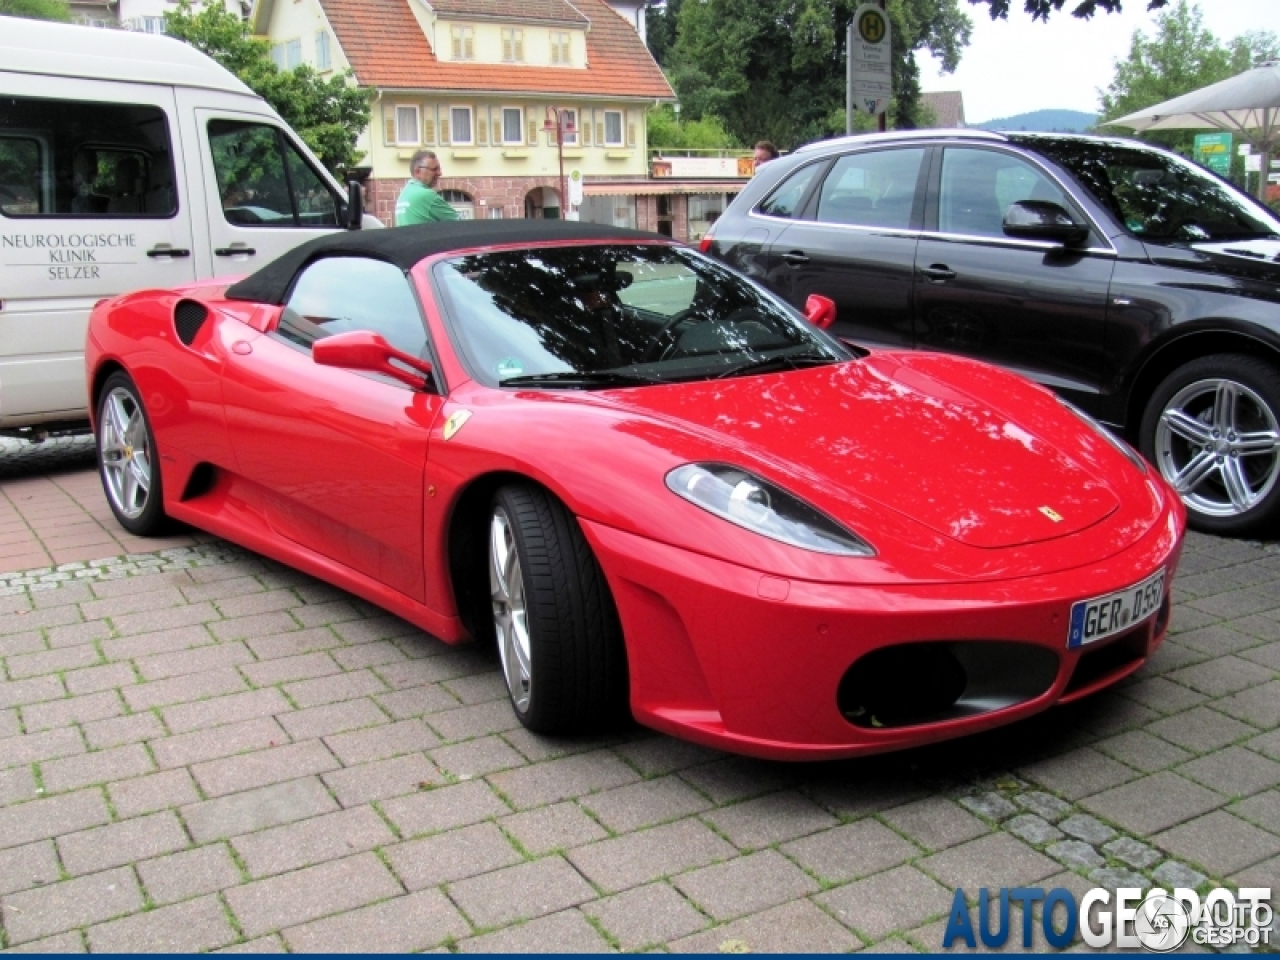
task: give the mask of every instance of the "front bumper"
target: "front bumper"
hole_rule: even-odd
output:
[[[632,712],[639,722],[680,737],[733,752],[774,759],[835,759],[931,743],[1004,724],[1107,687],[1138,669],[1162,641],[1168,625],[1169,593],[1181,546],[1181,524],[1172,509],[1134,545],[1101,563],[1048,575],[1012,580],[885,587],[785,580],[742,565],[714,559],[583,519],[582,526],[607,576],[618,607],[628,650]],[[1014,702],[987,697],[991,709],[969,708],[930,722],[882,726],[849,719],[838,704],[841,682],[854,663],[873,651],[913,644],[970,644],[989,660],[1009,643],[1010,663],[1023,664],[1027,653],[1050,667],[1039,689]],[[1160,612],[1119,635],[1074,651],[1066,647],[1071,604],[1135,585],[1163,565],[1167,572]]]

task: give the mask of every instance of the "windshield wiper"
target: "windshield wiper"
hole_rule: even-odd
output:
[[[713,380],[748,374],[772,372],[779,370],[786,370],[837,363],[837,358],[822,354],[812,353],[763,357],[757,357],[728,368],[714,376]]]
[[[500,381],[500,387],[546,385],[582,389],[634,386],[659,384],[665,382],[658,379],[615,371],[606,370],[602,371],[561,371],[549,373],[523,375],[506,378]]]

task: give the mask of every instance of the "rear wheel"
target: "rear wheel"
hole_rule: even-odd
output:
[[[1266,362],[1239,355],[1218,355],[1198,359],[1172,372],[1150,398],[1141,426],[1141,450],[1179,494],[1187,508],[1189,525],[1202,532],[1231,535],[1256,534],[1280,513],[1280,372]]]
[[[488,570],[493,624],[506,685],[517,716],[526,727],[540,733],[578,734],[599,729],[626,716],[628,692],[625,653],[618,617],[605,578],[577,522],[561,503],[537,486],[518,484],[498,488],[492,501],[488,529]]]
[[[117,371],[107,378],[99,397],[96,440],[99,470],[108,502],[116,518],[124,528],[135,535],[150,536],[160,534],[168,524],[162,502],[160,473],[153,434],[136,385],[127,374]]]

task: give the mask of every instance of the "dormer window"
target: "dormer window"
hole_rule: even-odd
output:
[[[452,52],[452,60],[475,60],[474,28],[470,26],[454,25],[451,28]]]
[[[551,61],[552,65],[571,65],[570,35],[568,31],[554,31],[550,31]]]
[[[502,54],[504,62],[524,62],[524,43],[523,30],[519,28],[502,28]]]

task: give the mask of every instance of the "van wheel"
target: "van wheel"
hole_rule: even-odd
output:
[[[136,385],[127,374],[117,371],[107,378],[99,398],[96,441],[100,474],[110,507],[119,523],[129,532],[142,537],[161,534],[167,525],[161,490],[161,479],[153,434]]]
[[[1222,535],[1256,534],[1280,513],[1280,372],[1266,362],[1240,355],[1217,355],[1199,359],[1177,369],[1162,382],[1147,405],[1140,430],[1141,451],[1175,489],[1187,507],[1189,525],[1203,532]]]
[[[514,484],[497,489],[492,502],[488,528],[488,572],[494,630],[506,684],[516,715],[527,728],[543,734],[582,734],[608,726],[626,716],[628,691],[625,651],[617,613],[604,576],[575,518],[559,501],[534,485]]]

